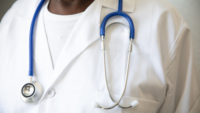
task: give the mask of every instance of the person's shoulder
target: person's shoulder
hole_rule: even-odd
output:
[[[6,12],[1,21],[1,27],[2,25],[2,24],[6,23],[10,23],[8,22],[12,21],[13,17],[17,16],[23,18],[32,18],[33,13],[32,15],[31,11],[32,13],[37,6],[40,0],[16,0],[14,3],[7,12]]]
[[[178,18],[182,19],[182,17],[174,6],[167,1],[165,0],[136,0],[136,3],[138,8],[141,7],[149,11],[153,11],[151,12],[160,16],[167,14],[171,14],[178,17]]]
[[[136,11],[138,7],[139,10],[143,10],[143,13],[144,11],[146,15],[147,13],[151,16],[150,17],[154,23],[156,23],[160,25],[165,24],[170,24],[177,28],[178,30],[182,24],[187,27],[188,27],[188,26],[183,17],[182,16],[175,7],[176,6],[174,6],[167,1],[165,0],[136,0]]]

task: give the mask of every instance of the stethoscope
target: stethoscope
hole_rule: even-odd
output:
[[[105,81],[108,92],[111,99],[114,103],[112,106],[108,107],[104,107],[100,105],[100,104],[96,102],[94,103],[94,107],[105,109],[111,109],[115,107],[116,106],[118,106],[122,108],[128,108],[137,106],[139,104],[137,100],[132,101],[130,105],[128,106],[123,106],[119,104],[123,97],[126,89],[128,77],[129,68],[130,58],[132,50],[132,41],[134,38],[134,34],[135,32],[133,22],[130,16],[123,12],[122,9],[122,0],[119,0],[118,11],[109,14],[104,18],[100,28],[101,44],[101,48],[103,51],[103,59],[104,71]],[[126,76],[123,93],[121,95],[118,101],[115,102],[115,101],[111,95],[108,85],[108,83],[106,73],[105,51],[105,43],[104,45],[105,37],[105,27],[108,20],[114,16],[120,16],[124,17],[128,21],[130,29],[130,40],[128,53],[128,57],[126,69]],[[32,81],[33,73],[33,39],[35,23],[39,13],[45,1],[46,0],[41,0],[34,14],[31,25],[30,29],[29,42],[29,70],[30,82],[24,85],[21,90],[21,98],[23,102],[28,103],[36,103],[41,97],[43,93],[43,89],[42,85],[38,82],[34,81]]]

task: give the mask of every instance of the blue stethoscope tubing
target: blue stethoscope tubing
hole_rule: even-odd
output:
[[[123,3],[122,2],[124,1],[120,0],[119,0],[118,11],[116,12],[111,13],[106,16],[103,20],[100,28],[100,35],[103,36],[101,35],[105,36],[105,27],[108,20],[112,17],[117,16],[121,16],[125,18],[126,18],[127,22],[128,21],[130,29],[130,38],[134,39],[134,37],[135,31],[133,22],[130,16],[125,13],[122,11],[122,7]]]
[[[34,63],[33,62],[34,46],[33,41],[34,43],[34,33],[35,23],[37,19],[39,13],[45,1],[46,0],[41,0],[34,14],[31,24],[29,38],[29,76],[33,76],[34,71],[32,70],[34,69],[33,66]]]

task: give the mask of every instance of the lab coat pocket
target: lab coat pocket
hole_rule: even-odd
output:
[[[137,100],[139,104],[135,107],[127,108],[121,108],[117,106],[115,108],[107,110],[99,108],[96,108],[94,113],[157,113],[158,109],[159,103],[155,101],[153,101],[137,98],[125,96],[123,96],[122,101],[121,99],[120,105],[126,106],[130,105],[132,101]],[[114,104],[110,98],[108,94],[100,92],[98,94],[97,92],[96,98],[96,102],[100,105],[104,107],[109,107],[113,105]],[[120,95],[112,95],[113,98],[116,102],[120,97]]]

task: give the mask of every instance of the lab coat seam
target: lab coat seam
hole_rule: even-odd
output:
[[[175,57],[178,50],[178,46],[180,42],[181,38],[179,41],[179,37],[181,36],[181,32],[182,28],[181,27],[183,24],[183,20],[182,20],[179,31],[174,42],[170,48],[170,49],[167,56],[169,56],[170,57],[167,65],[166,68],[167,72],[166,70],[166,75],[168,75],[168,73],[170,70],[170,65]],[[172,53],[172,55],[169,54]]]
[[[178,47],[176,45],[179,45],[179,42],[180,42],[178,39],[180,39],[178,38],[181,35],[181,30],[182,30],[181,27],[183,25],[183,20],[181,22],[180,28],[178,33],[176,37],[174,42],[170,48],[169,52],[167,56],[170,56],[169,54],[171,53],[171,51],[173,51],[171,57],[169,60],[168,64],[167,64],[167,70],[173,59],[173,56],[175,56]],[[179,42],[178,41],[179,41]],[[173,50],[174,50],[174,51]]]
[[[170,68],[171,65],[175,58],[177,54],[178,49],[179,51],[179,47],[181,40],[179,37],[182,36],[182,32],[180,31],[182,31],[183,21],[182,19],[179,31],[174,42],[170,48],[169,52],[167,56],[170,56],[168,63],[166,67],[166,73],[165,73],[167,80],[168,81],[168,76],[171,71],[172,70],[175,68]],[[174,86],[175,84],[176,79],[177,77],[173,79],[174,80],[170,82],[172,87],[168,87],[167,91],[166,92],[166,96],[168,95],[172,95],[174,92],[176,87]],[[169,54],[172,53],[172,55]],[[169,82],[167,82],[168,85]],[[171,51],[173,52],[170,52]]]
[[[174,55],[176,48],[177,47],[174,47],[178,41],[179,38],[178,38],[181,33],[182,28],[184,21],[184,20],[180,14],[179,16],[181,20],[180,19],[180,23],[179,30],[177,34],[173,44],[169,47],[169,53],[168,51],[167,56],[170,56],[170,53],[173,53]],[[169,3],[168,4],[167,11],[169,11],[170,11],[172,15],[173,15],[172,11],[173,13],[175,10],[176,14],[179,14],[175,8],[174,7],[174,6]],[[169,58],[169,60],[167,64],[166,65],[167,68],[170,64],[172,59]],[[168,13],[170,12],[166,12]],[[173,51],[174,49],[174,53]],[[173,56],[172,54],[171,56]]]

